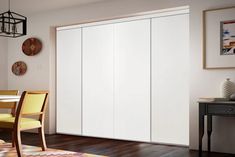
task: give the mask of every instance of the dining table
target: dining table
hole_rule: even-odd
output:
[[[0,95],[0,102],[18,102],[19,101],[21,96],[19,95]]]
[[[21,96],[19,95],[0,95],[0,102],[18,102],[19,101]],[[0,144],[4,144],[6,142],[0,139]]]

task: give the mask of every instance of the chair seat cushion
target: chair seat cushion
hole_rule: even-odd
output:
[[[36,128],[41,127],[41,125],[40,121],[36,120],[37,119],[27,118],[21,118],[20,125],[20,129],[25,129]],[[15,119],[15,117],[8,117],[10,118],[6,118],[0,119],[0,128],[8,128],[10,129],[14,127]]]
[[[13,117],[12,114],[2,114],[4,113],[0,114],[0,119],[5,118]]]

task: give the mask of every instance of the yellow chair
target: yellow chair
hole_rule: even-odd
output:
[[[0,119],[4,118],[13,117],[15,114],[16,106],[16,102],[0,102],[0,109],[11,109],[11,113],[0,113]],[[19,91],[17,90],[0,90],[0,95],[18,95]]]
[[[14,132],[14,143],[16,144],[16,148],[18,156],[18,157],[22,157],[21,135],[20,134],[21,131],[26,130],[38,128],[38,131],[41,138],[41,146],[43,151],[47,150],[44,132],[44,124],[45,112],[48,101],[48,92],[46,91],[24,91],[22,94],[16,113],[16,117],[12,117],[0,119],[0,128],[4,129],[8,129]],[[33,116],[38,116],[38,118],[36,119],[31,117]],[[27,117],[30,116],[31,118]]]

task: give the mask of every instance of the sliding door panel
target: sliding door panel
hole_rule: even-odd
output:
[[[105,25],[95,26],[83,28],[83,135],[89,136],[102,137],[107,137],[112,138],[113,136],[113,80],[113,24],[109,25]]]
[[[189,18],[187,13],[182,15],[178,15],[170,16],[166,17],[156,18],[152,20],[152,141],[156,142],[178,144],[188,145],[189,143],[189,72]]]
[[[79,135],[81,134],[81,28],[76,28],[78,29],[60,30],[57,31],[57,133],[61,133]]]
[[[114,77],[115,85],[115,93],[114,116],[114,126],[115,138],[122,139],[142,141],[150,141],[150,20],[137,20],[139,21],[124,22],[115,24],[115,79]]]

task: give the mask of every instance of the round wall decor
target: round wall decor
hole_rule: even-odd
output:
[[[40,40],[36,38],[29,38],[27,39],[26,39],[22,45],[22,50],[25,55],[29,56],[33,56],[37,54],[41,51],[42,47],[42,44]]]
[[[17,61],[19,62],[15,62],[12,66],[12,72],[16,75],[18,76],[23,75],[25,74],[27,70],[27,66],[25,62],[21,61]]]

